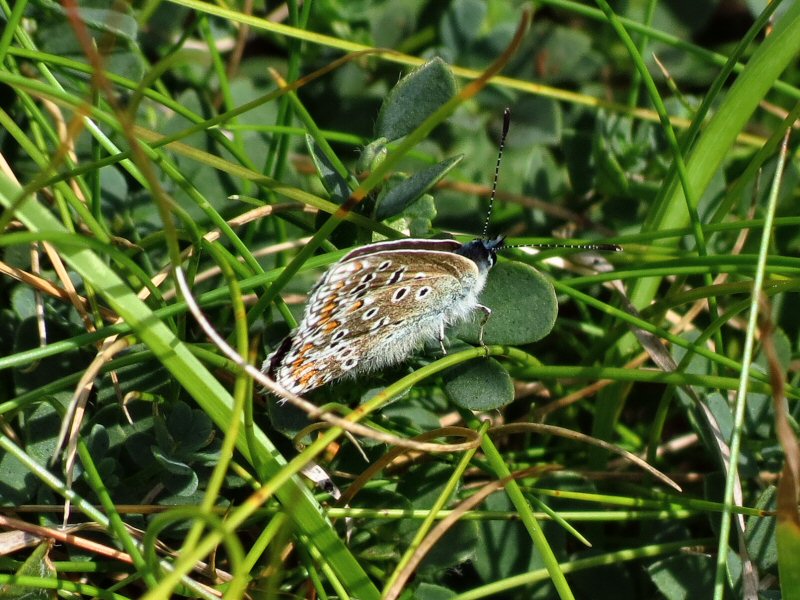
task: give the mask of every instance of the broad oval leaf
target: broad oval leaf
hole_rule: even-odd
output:
[[[267,400],[267,408],[268,414],[272,427],[290,439],[294,438],[301,430],[311,424],[306,413],[297,407],[288,403],[282,402],[271,396]],[[310,444],[313,440],[308,436],[298,441],[301,443]]]
[[[479,540],[472,566],[483,582],[498,581],[512,576],[518,573],[532,571],[542,564],[538,553],[530,542],[530,535],[520,521],[499,519],[478,522]],[[516,512],[515,507],[505,494],[492,494],[485,500],[483,505],[487,511],[508,512]],[[548,543],[557,544],[557,540],[552,540],[548,535]]]
[[[476,521],[460,520],[453,524],[442,537],[429,551],[419,565],[419,573],[431,575],[439,573],[447,569],[454,569],[459,565],[470,560],[474,555],[478,537],[478,527]]]
[[[560,145],[562,141],[563,129],[563,115],[560,104],[556,100],[540,96],[530,96],[522,98],[514,107],[514,134],[513,138],[515,147]]]
[[[488,10],[485,2],[478,0],[457,0],[452,2],[443,16],[441,24],[441,35],[443,45],[457,56],[460,52],[464,52],[475,44],[481,36],[483,27]]]
[[[402,78],[388,94],[381,107],[376,123],[375,131],[376,137],[384,137],[389,140],[394,140],[404,136],[412,131],[437,109],[455,95],[457,89],[455,79],[448,65],[440,58],[434,58]]]
[[[172,408],[166,419],[166,423],[174,444],[175,453],[184,457],[205,447],[213,440],[214,436],[213,424],[209,417],[201,410],[192,408],[186,403],[179,401]]]
[[[756,566],[763,571],[774,570],[779,560],[776,532],[776,519],[765,519],[759,516],[752,515],[747,518],[746,541],[748,551]],[[777,488],[770,486],[761,493],[755,504],[756,509],[767,511],[776,511]]]
[[[520,345],[532,343],[544,337],[552,330],[557,314],[558,307],[554,288],[546,278],[530,266],[517,262],[501,262],[489,272],[487,283],[480,297],[480,302],[491,309],[492,313],[486,322],[484,329],[484,343],[488,345],[495,344]],[[474,344],[479,343],[480,322],[481,314],[476,311],[476,317],[458,327],[455,332],[457,336]]]
[[[75,7],[76,17],[84,24],[97,31],[122,37],[131,42],[136,42],[139,29],[137,19],[127,11],[118,10],[119,6],[110,3],[111,8],[98,8],[87,6]],[[69,14],[69,10],[57,2],[46,0],[41,6],[58,13],[65,17]],[[65,20],[65,24],[69,22]]]
[[[492,358],[481,358],[466,362],[449,369],[444,373],[445,391],[452,401],[459,406],[466,409],[483,411],[496,409],[511,403],[514,398],[514,390],[511,378],[499,362]]]
[[[181,461],[166,455],[163,451],[156,446],[152,446],[151,451],[153,456],[160,465],[165,471],[162,481],[164,485],[172,494],[180,496],[187,496],[195,493],[198,488],[199,480],[197,473],[188,465]]]
[[[713,574],[714,570],[714,560],[711,556],[691,555],[671,556],[647,566],[647,572],[656,587],[665,598],[706,598],[711,596],[714,588]],[[690,595],[686,590],[691,590]]]

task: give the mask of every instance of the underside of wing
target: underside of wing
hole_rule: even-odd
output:
[[[448,252],[413,249],[398,251],[393,249],[345,259],[332,267],[312,293],[303,320],[276,370],[276,379],[286,387],[298,392],[314,388],[347,375],[367,372],[401,361],[424,341],[436,336],[448,319],[447,307],[474,293],[480,275],[475,263],[464,257]]]

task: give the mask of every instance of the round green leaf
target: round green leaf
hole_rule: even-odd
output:
[[[520,99],[513,108],[514,122],[513,147],[526,147],[560,145],[562,141],[563,129],[563,115],[560,103],[553,99],[540,96],[527,96]]]
[[[282,402],[273,396],[269,396],[267,400],[267,405],[268,415],[273,428],[280,432],[290,439],[311,423],[307,416],[307,414],[297,407],[286,402]],[[312,439],[308,438],[301,441],[304,443],[310,443]]]
[[[474,554],[477,545],[478,531],[477,521],[466,521],[462,520],[455,523],[431,549],[419,565],[419,573],[424,574],[435,574],[447,569],[452,569],[471,559]]]
[[[463,363],[444,372],[445,390],[450,399],[460,407],[470,410],[478,410],[482,411],[495,409],[506,405],[512,402],[514,398],[514,388],[511,378],[499,362],[491,358],[482,358]]]
[[[199,478],[196,472],[188,465],[180,460],[165,454],[161,449],[156,446],[151,446],[152,455],[164,470],[162,474],[162,482],[167,489],[172,493],[179,496],[185,496],[193,494],[198,489],[199,483]]]
[[[438,56],[402,78],[387,96],[380,109],[375,128],[376,137],[384,137],[389,140],[394,140],[404,136],[412,131],[437,109],[455,95],[456,91],[455,79],[448,65]]]
[[[202,410],[194,409],[184,402],[180,401],[175,403],[166,418],[166,424],[172,439],[172,447],[174,451],[184,457],[205,447],[212,441],[214,434],[212,421]]]
[[[498,581],[519,573],[531,571],[541,566],[541,558],[530,542],[530,535],[520,521],[512,520],[487,520],[478,523],[479,535],[479,542],[472,562],[472,566],[484,582]],[[496,511],[514,512],[515,508],[506,494],[491,494],[484,502],[485,510]]]
[[[480,297],[480,302],[493,311],[484,325],[484,344],[522,345],[534,342],[544,337],[552,330],[557,314],[557,302],[554,288],[547,279],[530,266],[517,262],[501,262],[490,271],[486,285]],[[456,328],[455,335],[474,344],[479,343],[480,319],[483,315],[476,311],[476,317]]]
[[[711,597],[714,585],[713,577],[714,569],[714,560],[711,556],[689,555],[677,555],[654,563],[647,567],[647,571],[653,583],[665,598],[690,598]],[[686,592],[691,589],[691,593]]]

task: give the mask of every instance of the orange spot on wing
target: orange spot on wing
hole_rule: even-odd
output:
[[[351,313],[356,311],[361,308],[364,304],[364,300],[357,300],[352,306],[347,313]]]
[[[326,323],[323,328],[327,334],[328,333],[329,333],[340,326],[340,322],[335,320],[331,320]]]
[[[318,371],[315,367],[313,363],[306,362],[293,369],[292,375],[295,380],[302,380],[312,374]]]
[[[316,369],[311,368],[311,370],[297,378],[300,384],[304,387],[308,386],[310,380],[316,376],[320,372]]]
[[[291,364],[292,369],[295,376],[299,369],[300,371],[304,364],[309,364],[306,360],[306,356],[314,347],[312,343],[308,342],[298,350],[298,357]]]

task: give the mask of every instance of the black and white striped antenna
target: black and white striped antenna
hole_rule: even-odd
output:
[[[500,168],[505,144],[510,125],[511,111],[508,107],[504,109],[502,130],[489,201],[489,205],[483,229],[482,238],[487,240],[489,226],[498,184]],[[574,244],[562,243],[546,243],[542,244],[533,244],[503,245],[502,249],[509,248],[531,247],[544,250],[551,249],[574,249],[592,251],[606,251],[615,252],[622,251],[622,247],[616,244],[606,243]]]
[[[495,168],[488,209],[482,235],[483,239],[487,239],[489,226],[498,183],[500,167],[504,149],[505,143],[509,129],[510,123],[511,111],[508,107],[504,109],[503,124],[498,153]]]

